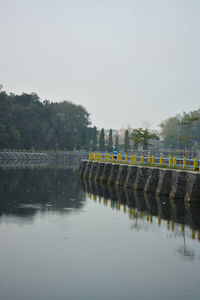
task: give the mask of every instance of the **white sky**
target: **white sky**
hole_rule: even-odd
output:
[[[200,103],[200,0],[69,0],[0,0],[0,82],[6,91],[16,93],[29,92],[36,92],[42,100],[47,99],[54,101],[71,100],[86,107],[91,116],[93,125],[106,128],[118,128],[129,124],[133,127],[141,127],[143,121],[148,122],[151,128],[155,128],[163,120],[179,112],[199,109]]]

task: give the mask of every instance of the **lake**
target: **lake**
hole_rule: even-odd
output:
[[[76,168],[57,167],[0,168],[0,300],[55,300],[74,299],[95,300],[110,299],[120,300],[139,299],[164,299],[200,299],[200,210],[197,206],[192,208],[183,206],[182,202],[172,203],[166,198],[157,198],[153,196],[148,196],[128,190],[119,190],[109,187],[78,179],[76,175]]]

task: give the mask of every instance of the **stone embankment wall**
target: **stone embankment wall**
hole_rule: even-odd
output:
[[[48,160],[52,159],[51,156],[45,153],[38,153],[16,152],[0,152],[0,163],[1,161],[10,160],[39,160],[41,161]]]
[[[139,191],[143,191],[147,194],[151,193],[160,196],[168,196],[170,199],[183,200],[187,203],[191,203],[200,204],[200,172],[195,172],[172,169],[167,169],[134,165],[130,165],[114,164],[102,162],[96,162],[84,160],[80,164],[78,174],[81,177],[87,178],[93,181],[129,188]]]
[[[60,163],[65,164],[73,162],[74,163],[79,163],[81,159],[84,159],[89,156],[87,151],[69,151],[57,152],[49,151],[48,153],[44,152],[32,152],[34,153],[28,152],[14,152],[8,151],[10,152],[0,152],[0,164],[4,161],[29,161],[27,160],[34,161],[34,160],[41,161],[55,161],[56,163]]]
[[[48,153],[51,159],[55,160],[56,163],[61,164],[75,163],[79,164],[81,160],[82,159],[86,159],[84,158],[88,157],[88,152],[84,151],[68,151],[64,152],[57,153],[52,152]]]

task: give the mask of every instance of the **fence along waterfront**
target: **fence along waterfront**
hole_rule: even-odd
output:
[[[120,153],[117,154],[117,158],[114,157],[114,154],[106,153],[98,153],[90,152],[89,155],[88,159],[91,161],[95,161],[106,162],[123,164],[134,165],[154,166],[171,168],[188,169],[192,169],[196,171],[200,171],[200,158],[194,157],[196,158],[177,157],[173,156],[163,157],[165,156],[137,155],[138,154],[132,155],[123,155]]]

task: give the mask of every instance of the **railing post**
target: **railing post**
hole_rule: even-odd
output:
[[[134,157],[134,164],[138,163],[137,162],[137,154],[135,154]]]
[[[195,171],[198,164],[197,161],[197,158],[194,158],[194,164],[193,168]]]
[[[185,169],[186,165],[186,157],[183,157],[183,169]]]
[[[104,161],[107,162],[107,153],[105,153],[105,157]]]
[[[151,162],[153,166],[155,163],[155,158],[156,157],[152,156],[152,161]]]
[[[176,157],[173,157],[173,168],[176,167]]]
[[[151,164],[151,157],[152,156],[148,155],[148,164]]]
[[[141,161],[140,161],[142,165],[144,162],[144,155],[141,156]]]
[[[125,156],[124,163],[127,164],[128,159],[128,155],[126,154]]]
[[[168,166],[171,167],[172,163],[172,157],[170,155],[169,158]]]
[[[131,155],[131,166],[134,162],[134,157],[135,156]]]

